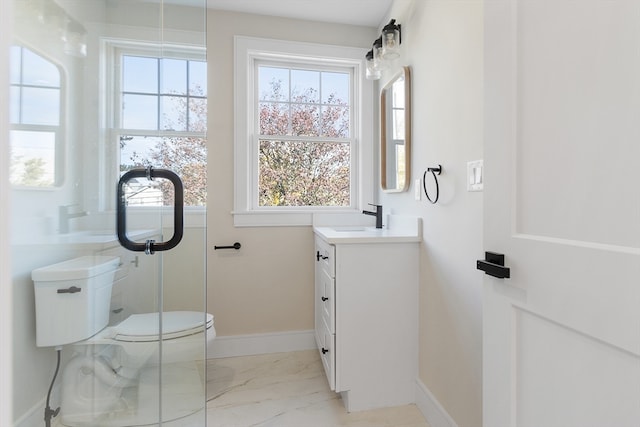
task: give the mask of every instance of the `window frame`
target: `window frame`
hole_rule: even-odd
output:
[[[140,129],[135,128],[129,129],[122,127],[123,121],[121,105],[123,101],[122,60],[123,56],[141,56],[160,59],[165,58],[201,61],[206,61],[206,49],[202,47],[195,47],[191,45],[184,45],[138,41],[130,41],[110,38],[103,40],[103,49],[106,53],[105,72],[106,91],[105,118],[106,125],[105,140],[105,149],[106,157],[111,160],[109,169],[105,174],[110,177],[105,182],[117,182],[120,176],[121,158],[119,140],[120,136],[147,136],[160,138],[165,137],[195,137],[207,139],[207,132]],[[159,212],[172,212],[174,207],[166,206],[130,206],[130,211]],[[206,212],[206,205],[202,206],[184,206],[186,214],[201,214]],[[105,198],[106,209],[115,209],[115,202],[110,198]],[[208,98],[209,93],[205,92],[204,99]],[[108,195],[109,191],[103,192]]]
[[[234,207],[233,214],[235,226],[292,226],[311,225],[315,214],[352,214],[360,212],[364,200],[372,200],[375,185],[366,185],[374,182],[373,155],[373,126],[363,126],[363,122],[373,124],[373,82],[364,79],[364,49],[239,36],[234,36],[235,59],[234,82],[235,95],[234,176]],[[278,64],[290,68],[301,67],[331,71],[347,71],[351,74],[350,117],[350,138],[351,162],[350,203],[349,207],[315,206],[290,207],[270,206],[258,206],[258,146],[260,137],[257,133],[258,123],[255,107],[259,101],[257,67],[266,64]],[[307,138],[329,141],[333,138]],[[368,145],[362,141],[372,141]]]
[[[37,186],[11,183],[12,188],[19,190],[27,190],[46,191],[57,190],[63,186],[65,179],[65,146],[64,141],[66,137],[67,95],[67,73],[63,66],[55,59],[47,55],[42,51],[20,41],[14,41],[10,47],[20,48],[21,59],[25,49],[48,62],[58,70],[59,85],[55,86],[28,84],[23,83],[24,68],[21,62],[20,67],[20,82],[16,83],[10,82],[9,88],[17,88],[20,92],[19,100],[20,118],[17,123],[13,123],[9,117],[9,131],[26,132],[39,132],[53,134],[54,138],[53,181],[51,185]],[[58,124],[42,124],[26,123],[22,122],[23,92],[24,88],[47,89],[56,89],[58,93]]]

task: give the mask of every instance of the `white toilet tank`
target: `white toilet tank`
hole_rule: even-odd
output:
[[[120,258],[111,256],[85,256],[37,269],[31,273],[34,284],[36,308],[36,343],[39,347],[63,345],[87,339],[106,327],[108,323],[112,288],[115,273],[119,266]]]

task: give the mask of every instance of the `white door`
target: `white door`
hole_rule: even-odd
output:
[[[640,184],[640,0],[491,0],[485,2],[485,250],[504,254],[511,278],[484,277],[484,427],[584,427],[640,427]]]

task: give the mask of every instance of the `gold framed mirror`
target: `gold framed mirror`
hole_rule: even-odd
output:
[[[382,88],[380,97],[381,149],[381,185],[384,192],[403,192],[409,188],[411,159],[411,81],[410,68],[405,66]]]

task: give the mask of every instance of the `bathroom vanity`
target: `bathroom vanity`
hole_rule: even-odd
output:
[[[351,412],[381,407],[402,405],[414,402],[418,349],[418,252],[422,233],[419,218],[411,218],[409,227],[378,229],[371,227],[314,227],[315,239],[315,337],[330,387],[333,391],[340,392],[346,409]]]

